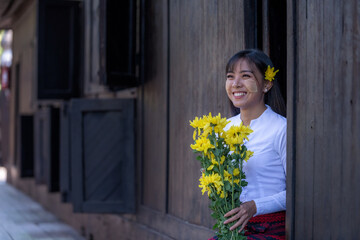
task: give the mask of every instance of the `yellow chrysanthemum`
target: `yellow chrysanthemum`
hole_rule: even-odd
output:
[[[253,152],[248,150],[246,151],[246,155],[244,159],[246,162],[250,159],[249,158],[253,156]],[[241,157],[244,157],[244,153],[243,156]]]
[[[196,118],[192,121],[190,121],[190,127],[191,125],[194,129],[195,128],[193,135],[193,139],[195,140],[196,138],[196,134],[197,132],[200,137],[201,133],[202,128],[203,129],[206,124],[206,123],[203,118],[194,117]]]
[[[254,131],[249,128],[241,123],[240,126],[232,126],[226,131],[225,136],[225,142],[230,146],[230,150],[234,151],[236,145],[242,145],[244,140],[245,139],[249,140],[248,137],[248,135]]]
[[[191,148],[198,151],[203,152],[206,154],[207,154],[208,150],[215,147],[210,143],[210,140],[206,137],[201,137],[196,140],[195,144],[191,144]]]
[[[228,181],[231,185],[232,183],[233,182],[239,184],[240,180],[237,178],[235,178],[237,176],[239,176],[240,172],[240,171],[237,167],[235,170],[234,168],[233,175],[233,177],[229,172],[225,170],[224,171],[224,181]],[[232,181],[233,178],[234,175],[234,181],[233,179]]]
[[[234,176],[238,176],[240,173],[240,172],[239,168],[235,168],[237,169],[234,169],[233,174]]]
[[[265,73],[265,79],[269,81],[273,81],[275,77],[276,74],[279,70],[274,71],[274,67],[272,68],[270,68],[269,64]]]
[[[214,155],[212,154],[214,153],[211,153],[212,157],[211,158],[211,162],[212,164],[206,169],[209,171],[213,169],[214,167],[219,165],[218,161],[216,160]],[[223,164],[225,160],[225,156],[221,156],[220,163],[221,164]]]
[[[224,170],[224,180],[227,181],[231,182],[232,178],[232,175],[226,170]]]
[[[195,128],[193,135],[193,139],[195,140],[196,139],[196,135],[201,136],[207,136],[212,133],[213,127],[216,134],[221,134],[224,132],[223,128],[230,122],[225,118],[221,118],[221,114],[220,113],[216,116],[212,116],[211,112],[210,111],[209,115],[205,115],[201,118],[195,117],[194,121],[190,121],[190,125],[194,128]]]
[[[225,198],[224,191],[221,191],[220,198]],[[226,193],[226,197],[228,194],[229,193]]]
[[[203,130],[204,130],[203,134],[207,135],[211,133],[212,132],[212,128],[214,125],[214,132],[220,134],[224,132],[224,127],[230,122],[225,118],[221,118],[221,114],[220,113],[216,116],[213,117],[210,111],[209,115],[205,116],[203,116],[203,119],[205,123]]]
[[[203,173],[200,179],[199,178],[200,183],[199,187],[202,188],[202,194],[203,194],[207,191],[208,193],[208,195],[209,197],[212,191],[212,188],[216,190],[217,194],[220,194],[222,190],[223,182],[221,181],[221,177],[220,175],[216,173],[212,173],[212,174],[207,176]]]

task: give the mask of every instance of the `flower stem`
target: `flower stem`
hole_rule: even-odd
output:
[[[232,174],[232,209],[236,208],[235,207],[234,196],[234,177]]]

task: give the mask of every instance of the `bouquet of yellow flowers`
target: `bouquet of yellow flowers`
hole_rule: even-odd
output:
[[[210,112],[208,116],[205,115],[201,118],[196,117],[193,121],[190,121],[190,125],[195,128],[193,136],[195,143],[190,146],[198,155],[197,158],[201,164],[201,170],[202,174],[199,186],[202,190],[203,195],[206,191],[211,202],[210,209],[213,211],[211,215],[216,221],[214,228],[217,232],[218,239],[225,240],[238,240],[247,239],[244,235],[244,231],[240,234],[237,230],[231,231],[229,229],[233,224],[223,225],[225,219],[224,214],[236,207],[240,206],[241,203],[239,198],[243,187],[247,185],[245,179],[245,175],[243,171],[243,162],[248,160],[254,152],[249,151],[244,144],[244,139],[248,140],[248,136],[252,131],[250,128],[243,125],[237,126],[231,126],[226,132],[224,129],[229,122],[226,118],[221,118],[220,114],[213,117]]]

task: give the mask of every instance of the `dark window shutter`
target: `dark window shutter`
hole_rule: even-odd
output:
[[[20,136],[20,173],[21,177],[33,177],[34,175],[34,123],[34,119],[32,115],[20,115],[20,127],[21,131]]]
[[[49,146],[50,140],[49,123],[50,113],[49,108],[41,108],[36,112],[35,117],[34,128],[35,152],[34,156],[35,168],[35,177],[36,183],[41,184],[46,183],[46,179],[45,174],[46,163],[50,157],[50,144]]]
[[[71,149],[70,124],[70,120],[68,104],[67,102],[63,102],[60,108],[60,155],[59,153],[60,161],[60,190],[62,197],[62,202],[67,202],[71,201],[71,157],[70,153]]]
[[[136,21],[136,1],[130,0],[107,0],[101,2],[100,31],[100,52],[101,56],[100,60],[101,70],[101,80],[112,89],[117,90],[136,86],[138,82],[135,71],[136,66],[136,45],[137,41],[136,36],[136,27],[138,23]]]
[[[134,99],[115,99],[113,100],[72,100],[70,108],[71,116],[71,160],[72,168],[72,201],[74,205],[74,211],[80,212],[99,213],[114,213],[135,212],[135,181],[134,118]]]
[[[80,47],[80,37],[81,33],[80,20],[80,12],[79,1],[63,0],[54,1],[50,0],[39,0],[38,29],[38,99],[67,99],[78,96],[79,90]]]
[[[35,161],[35,178],[36,182],[41,184],[45,183],[48,187],[48,190],[51,192],[59,191],[59,109],[51,107],[41,107],[37,112],[35,116]]]

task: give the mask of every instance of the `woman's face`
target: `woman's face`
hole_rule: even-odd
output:
[[[267,87],[260,71],[256,68],[254,64],[249,64],[247,60],[243,59],[239,59],[235,65],[232,71],[228,72],[226,76],[226,91],[229,98],[232,102],[234,106],[244,110],[258,107],[264,105],[264,92],[270,89],[265,90]]]

